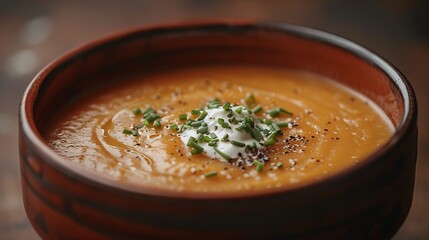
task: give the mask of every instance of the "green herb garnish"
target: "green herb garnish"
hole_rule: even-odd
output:
[[[235,109],[235,112],[239,114],[243,113],[242,112],[242,109],[244,108],[241,107],[239,107]]]
[[[223,109],[226,111],[230,109],[231,105],[231,103],[230,102],[226,102],[223,106]]]
[[[140,108],[137,108],[133,110],[133,114],[137,116],[138,115],[142,114],[142,112]]]
[[[183,121],[187,120],[187,114],[186,113],[184,114],[179,114],[179,118],[182,122]]]
[[[128,129],[124,129],[122,133],[127,135],[131,135],[132,134],[132,130]]]
[[[254,93],[247,93],[245,100],[246,105],[250,106],[251,104],[255,103],[255,98],[253,94]]]
[[[260,105],[256,106],[256,107],[252,109],[252,112],[255,114],[257,114],[263,110],[261,106]]]
[[[203,137],[203,140],[208,143],[213,140],[208,136],[207,135]]]
[[[203,111],[200,115],[197,120],[201,121],[202,120],[206,117],[208,113],[206,112],[208,111]]]
[[[199,154],[203,152],[203,147],[201,147],[201,146],[197,144],[197,140],[195,138],[191,137],[192,138],[189,138],[187,145],[193,148],[191,151],[191,154]]]
[[[283,128],[284,127],[288,127],[289,126],[289,122],[279,122],[277,123],[278,127]]]
[[[278,108],[275,108],[269,111],[268,113],[271,117],[275,117],[279,115],[280,113],[284,113],[289,115],[293,115],[293,113],[282,108],[276,107]]]
[[[231,140],[231,144],[239,147],[244,147],[247,145],[245,143],[234,140]]]
[[[227,154],[219,150],[218,148],[214,147],[214,150],[226,160],[229,162],[231,159],[231,157]]]
[[[148,126],[149,125],[149,121],[145,119],[142,119],[142,123],[144,126]]]
[[[208,127],[207,126],[205,127],[201,127],[197,129],[197,133],[207,133],[208,131]]]
[[[161,123],[159,119],[158,119],[154,121],[153,126],[157,128],[160,127],[161,127]]]
[[[132,129],[132,134],[133,136],[137,136],[139,134],[137,129]]]
[[[178,130],[179,128],[177,124],[171,124],[170,127],[170,129],[174,130]]]
[[[274,122],[269,125],[269,126],[272,131],[276,132],[280,132],[281,130],[277,123]]]
[[[256,160],[253,162],[256,166],[256,171],[258,172],[262,172],[265,164],[262,162]]]
[[[212,171],[204,174],[204,178],[208,178],[212,177],[217,176],[218,173],[216,171]]]
[[[191,115],[196,115],[200,114],[201,111],[199,110],[191,110]]]
[[[193,127],[200,127],[202,123],[201,121],[196,121],[194,122],[190,122],[189,125]]]
[[[276,141],[277,135],[278,137],[278,132],[273,132],[265,142],[264,140],[264,146],[268,146],[273,145]]]
[[[229,140],[229,136],[230,135],[226,134],[222,137],[221,141],[224,142],[228,142]]]

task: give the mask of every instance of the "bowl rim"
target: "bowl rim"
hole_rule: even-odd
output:
[[[368,167],[378,159],[381,159],[397,146],[400,142],[411,130],[417,121],[417,105],[415,93],[409,81],[398,69],[389,62],[370,50],[352,41],[328,32],[289,23],[261,22],[246,20],[223,20],[203,20],[156,24],[126,29],[86,43],[58,57],[41,70],[30,82],[22,97],[19,109],[19,118],[20,138],[25,138],[32,149],[49,165],[64,174],[80,182],[109,192],[136,197],[151,196],[180,199],[223,199],[256,198],[270,195],[283,194],[294,194],[300,191],[311,191],[317,187],[333,185],[346,176],[352,173]],[[59,66],[73,58],[90,50],[95,47],[143,32],[157,31],[202,30],[212,27],[235,28],[248,28],[282,33],[325,44],[344,50],[352,54],[382,71],[399,91],[403,99],[404,113],[398,126],[388,142],[352,168],[345,169],[321,180],[305,184],[301,184],[291,188],[277,188],[254,191],[224,192],[217,193],[207,192],[177,191],[152,187],[140,186],[132,184],[125,184],[111,178],[86,170],[82,172],[82,167],[71,164],[49,147],[36,126],[33,113],[33,107],[44,79]]]

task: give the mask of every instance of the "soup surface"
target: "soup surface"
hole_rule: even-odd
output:
[[[384,114],[368,99],[341,85],[323,77],[307,73],[260,66],[234,66],[214,65],[174,69],[124,77],[115,86],[106,86],[83,96],[58,113],[45,133],[49,146],[66,159],[91,171],[101,173],[116,180],[151,188],[158,188],[176,191],[205,192],[253,191],[273,188],[291,188],[320,180],[345,169],[351,168],[386,142],[393,134],[393,126]],[[214,101],[219,112],[230,111],[227,126],[211,115],[210,106]],[[243,136],[247,142],[230,140],[226,134],[214,138],[209,119],[213,119],[216,130],[230,131],[229,137]],[[244,118],[249,118],[255,129],[240,129]],[[189,139],[195,123],[195,137],[204,136],[194,141],[198,146],[190,145]],[[256,129],[261,133],[262,139],[257,139],[251,133]],[[199,121],[204,111],[209,113],[207,118]],[[248,141],[257,143],[251,147]]]

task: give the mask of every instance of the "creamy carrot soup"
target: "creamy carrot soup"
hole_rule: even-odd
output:
[[[208,192],[251,191],[273,188],[290,188],[317,181],[354,166],[386,142],[393,134],[393,126],[380,109],[367,98],[329,79],[309,73],[257,66],[232,66],[214,65],[160,71],[129,77],[117,85],[103,88],[76,101],[55,116],[51,128],[46,131],[49,146],[66,159],[91,171],[102,173],[114,179],[140,185],[177,191]]]

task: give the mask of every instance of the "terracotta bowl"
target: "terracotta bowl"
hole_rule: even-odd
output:
[[[409,83],[404,76],[389,63],[370,51],[352,42],[331,34],[312,29],[292,25],[225,21],[152,26],[140,28],[116,34],[90,43],[66,54],[51,63],[36,76],[24,94],[20,108],[20,159],[22,178],[23,198],[28,218],[42,238],[47,239],[328,239],[387,239],[393,236],[406,218],[412,202],[415,173],[417,142],[417,109],[415,96]],[[262,64],[308,71],[323,75],[349,86],[365,95],[378,104],[391,120],[396,129],[392,138],[376,152],[356,166],[319,182],[290,190],[270,190],[254,193],[181,194],[176,192],[140,188],[98,176],[84,169],[72,165],[49,148],[41,134],[49,118],[60,108],[66,105],[71,98],[115,76],[151,67],[169,68],[197,63],[216,63],[220,62]]]

